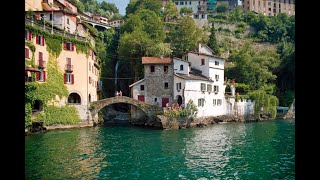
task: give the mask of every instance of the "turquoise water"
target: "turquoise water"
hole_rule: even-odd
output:
[[[274,120],[270,121],[249,123],[233,123],[214,125],[209,127],[174,130],[159,130],[131,127],[99,127],[51,131],[43,134],[37,134],[25,137],[25,179],[295,179],[295,120]]]

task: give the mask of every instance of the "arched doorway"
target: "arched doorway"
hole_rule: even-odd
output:
[[[43,111],[43,105],[42,101],[38,100],[35,100],[33,106],[32,105],[32,110],[33,114],[34,112],[38,112]]]
[[[178,95],[177,97],[177,101],[179,105],[180,107],[182,103],[182,96]]]
[[[91,94],[89,94],[89,103],[91,103]]]
[[[71,93],[68,98],[68,103],[77,104],[81,104],[81,98],[79,94],[75,93]]]

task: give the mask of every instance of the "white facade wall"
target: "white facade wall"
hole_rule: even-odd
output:
[[[176,0],[173,2],[175,3],[177,8],[179,11],[180,13],[180,9],[183,7],[192,8],[193,13],[197,13],[198,9],[198,2],[199,4],[198,0],[196,1],[192,0],[188,1]]]
[[[186,102],[184,100],[184,96],[183,92],[185,88],[185,79],[179,78],[181,77],[174,76],[174,89],[173,94],[174,100],[176,103],[179,95],[182,97],[182,102],[185,106],[186,104]],[[181,83],[181,88],[179,91],[177,88],[177,83]]]
[[[174,71],[175,73],[179,73],[188,75],[190,71],[189,63],[186,61],[180,59],[174,58],[173,57],[174,65]],[[180,70],[181,65],[183,66],[183,70]]]
[[[188,58],[187,58],[188,60],[191,64],[191,68],[194,68],[199,70],[203,72],[201,73],[205,76],[209,77],[209,60],[208,56],[195,54],[196,53],[188,53]],[[204,59],[205,63],[204,65],[201,65],[201,59]]]
[[[54,12],[53,17],[53,25],[59,27],[59,28],[68,30],[73,34],[76,30],[76,24],[71,18],[66,15],[65,15],[61,12]],[[49,22],[51,22],[50,17],[51,12],[43,12],[45,13],[40,13],[45,15],[45,20]],[[67,19],[69,19],[69,24],[67,24]]]
[[[197,49],[199,49],[199,53],[201,53],[213,55],[212,51],[206,46],[201,44],[199,44],[199,48]]]
[[[207,90],[203,92],[201,90],[201,83],[210,84],[211,84],[213,89],[213,87],[214,83],[208,81],[194,80],[186,80],[185,85],[184,95],[185,99],[184,98],[184,103],[187,104],[189,100],[192,100],[198,108],[198,112],[197,117],[198,117],[219,116],[225,114],[224,101],[224,93],[220,93],[216,94],[213,91],[209,92]],[[200,99],[203,98],[204,100],[204,106],[198,106],[198,99]],[[216,103],[219,100],[217,99],[221,100],[221,105],[215,104],[217,105],[213,105],[213,99],[216,99]]]
[[[138,95],[142,95],[145,96],[146,89],[145,82],[144,80],[132,86],[132,98],[138,100]],[[144,85],[144,89],[142,92],[140,89],[140,85]]]

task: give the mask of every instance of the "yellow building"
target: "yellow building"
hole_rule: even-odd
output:
[[[57,97],[51,104],[57,106],[71,105],[77,108],[79,114],[82,121],[86,121],[88,116],[87,112],[90,102],[97,101],[98,99],[98,94],[100,90],[98,84],[100,72],[99,60],[96,58],[96,54],[86,41],[78,36],[70,37],[57,34],[51,35],[50,29],[44,30],[41,27],[26,21],[25,40],[25,60],[26,64],[25,79],[26,83],[37,81],[37,83],[47,83],[48,78],[50,78],[50,74],[48,71],[49,66],[53,66],[53,62],[56,62],[61,79],[59,82],[63,81],[63,85],[68,89],[68,97],[62,98],[61,99]],[[56,42],[60,42],[61,52],[55,57],[48,46],[48,42],[52,44],[52,39],[56,39]],[[33,107],[33,111],[41,111],[41,107]],[[89,45],[85,47],[83,44]],[[49,42],[49,37],[51,41]]]
[[[245,11],[252,11],[257,13],[266,15],[271,16],[275,16],[280,13],[285,13],[290,16],[293,15],[295,15],[295,5],[294,0],[243,0],[242,4],[244,12]]]

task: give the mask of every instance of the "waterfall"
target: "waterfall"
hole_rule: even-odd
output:
[[[119,62],[121,60],[118,60],[115,67],[115,87],[114,85],[115,91],[117,91],[117,81],[118,75],[117,74]],[[117,92],[115,92],[115,93],[116,93]]]

